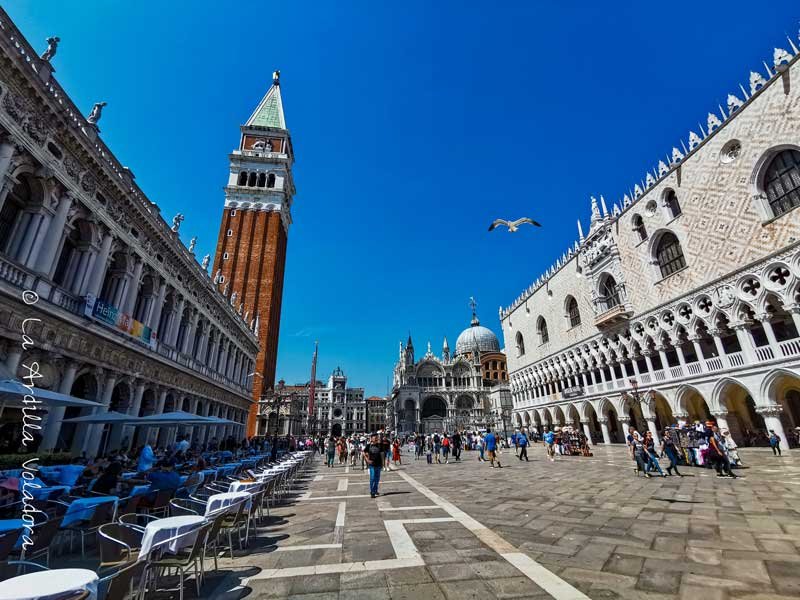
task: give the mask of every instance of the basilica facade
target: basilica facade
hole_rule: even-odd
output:
[[[443,342],[441,356],[434,356],[429,342],[425,355],[416,361],[413,343],[410,334],[405,345],[400,343],[399,356],[393,372],[393,385],[390,400],[387,404],[387,427],[400,433],[427,433],[451,431],[458,429],[478,430],[494,423],[496,415],[491,409],[490,393],[494,387],[504,385],[506,380],[506,358],[500,347],[497,336],[489,329],[480,325],[473,301],[473,314],[471,325],[460,334],[456,342],[455,352],[451,354],[447,338]]]
[[[54,77],[55,46],[40,57],[6,14],[0,9],[0,318],[0,377],[4,384],[26,377],[36,365],[35,389],[49,391],[98,403],[93,408],[40,407],[41,431],[40,450],[63,450],[95,456],[100,450],[151,443],[165,445],[181,432],[197,439],[242,434],[251,402],[252,374],[259,347],[256,324],[215,287],[207,271],[210,257],[197,261],[194,239],[187,246],[181,239],[182,214],[167,221],[137,184],[132,170],[120,162],[101,138],[99,124],[105,103],[97,103],[86,118]],[[183,426],[148,430],[129,426],[65,423],[68,418],[111,411],[143,417],[177,410],[227,419],[218,426],[202,428]],[[0,437],[5,444],[19,437],[23,415],[19,395],[4,393]]]
[[[569,423],[582,427],[587,436],[601,443],[621,443],[629,423],[658,437],[664,425],[712,419],[741,443],[755,432],[776,431],[788,448],[788,434],[800,426],[800,217],[800,101],[797,40],[789,39],[774,54],[764,72],[750,72],[748,84],[727,96],[726,107],[716,108],[663,159],[615,204],[592,198],[588,229],[578,222],[578,240],[567,244],[567,251],[508,307],[499,310],[508,356],[515,425],[530,429]]]

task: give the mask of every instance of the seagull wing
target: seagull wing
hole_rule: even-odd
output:
[[[513,222],[513,225],[517,226],[524,223],[528,223],[533,225],[537,227],[541,227],[541,224],[534,220],[530,218],[525,217],[517,220]]]
[[[501,219],[496,219],[490,226],[488,230],[490,232],[500,225],[504,225],[508,226],[509,222],[505,220]]]

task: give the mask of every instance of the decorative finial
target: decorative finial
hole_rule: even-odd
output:
[[[172,231],[177,233],[179,230],[181,224],[184,220],[185,216],[181,213],[177,213],[173,218],[173,222],[172,220],[173,225],[171,229],[172,229]]]
[[[95,103],[90,113],[87,118],[87,122],[92,125],[96,125],[100,119],[102,115],[102,109],[108,104],[105,102],[99,102]]]
[[[584,235],[580,219],[577,220],[577,225],[579,234],[579,238],[581,242],[584,240]]]
[[[603,196],[602,194],[600,198],[602,211],[604,217],[608,216],[608,212],[605,201]]]
[[[592,211],[591,223],[593,224],[601,219],[601,216],[597,201],[597,199],[593,196],[591,196],[591,213]]]
[[[280,71],[276,69],[273,73],[273,85],[278,86],[280,83]]]
[[[469,304],[472,310],[472,316],[471,325],[476,326],[480,324],[476,313],[477,303],[474,298],[475,297],[470,297],[470,302]]]
[[[40,56],[41,60],[48,62],[55,56],[57,52],[57,48],[60,41],[60,37],[48,37],[46,41],[48,45],[46,51]]]

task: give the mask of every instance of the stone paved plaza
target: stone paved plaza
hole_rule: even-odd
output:
[[[560,457],[553,463],[545,459],[543,446],[532,446],[530,463],[519,463],[512,450],[503,452],[503,470],[479,463],[475,452],[465,452],[461,463],[429,465],[404,453],[404,467],[384,475],[378,500],[368,496],[368,476],[359,469],[341,467],[327,469],[319,458],[289,503],[274,510],[271,527],[263,530],[249,553],[221,561],[220,568],[232,570],[218,585],[213,597],[232,598],[376,599],[557,598],[562,600],[584,598],[797,598],[800,594],[800,462],[794,452],[775,459],[768,449],[744,449],[740,452],[748,468],[740,470],[740,480],[718,479],[711,470],[686,467],[684,478],[638,479],[623,447],[595,447],[595,457]]]

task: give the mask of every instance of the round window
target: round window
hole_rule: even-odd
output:
[[[645,210],[645,215],[650,216],[654,215],[657,209],[657,205],[655,200],[650,200],[646,205]]]
[[[333,414],[335,418],[340,418],[342,415],[342,410],[338,408],[333,411]]]
[[[742,148],[740,142],[734,139],[726,143],[723,147],[720,153],[720,161],[723,163],[730,163],[734,161],[739,157]]]

